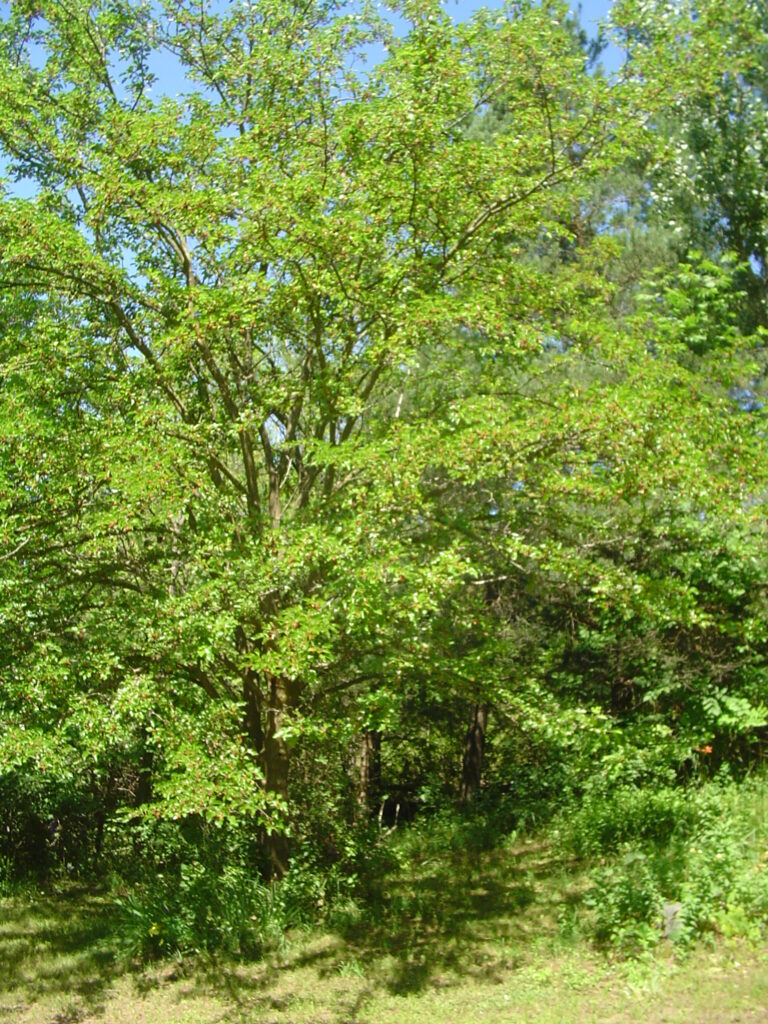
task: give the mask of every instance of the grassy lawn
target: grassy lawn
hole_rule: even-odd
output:
[[[385,888],[387,898],[371,923],[350,910],[337,918],[336,927],[321,934],[296,933],[258,964],[191,958],[140,969],[123,955],[109,898],[72,889],[56,895],[0,902],[0,1022],[11,1024],[229,1024],[344,1024],[395,1021],[405,1024],[557,1022],[707,1023],[768,1022],[768,950],[737,941],[719,942],[680,959],[666,944],[645,960],[614,962],[590,946],[575,929],[564,927],[578,903],[584,880],[578,872],[552,862],[546,847],[524,842],[486,853],[461,851],[441,857],[414,857],[407,871]]]

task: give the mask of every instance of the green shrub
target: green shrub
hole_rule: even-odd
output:
[[[130,954],[147,958],[178,953],[225,951],[230,954],[257,955],[266,948],[281,944],[286,927],[292,923],[277,886],[265,884],[240,867],[228,865],[220,872],[198,862],[181,865],[178,874],[170,876],[161,875],[151,882],[139,887],[117,902],[125,917],[124,935]]]
[[[150,958],[180,953],[221,951],[232,955],[255,956],[280,945],[287,929],[330,918],[339,906],[347,907],[363,886],[362,880],[377,874],[375,862],[383,869],[381,847],[362,834],[335,863],[328,864],[310,845],[295,849],[289,872],[280,881],[265,883],[259,835],[242,824],[223,823],[216,827],[197,819],[172,821],[144,818],[134,823],[127,840],[125,831],[116,833],[112,855],[115,867],[113,885],[124,890],[117,902],[123,918],[123,933],[129,955]]]
[[[768,877],[763,858],[759,858],[759,844],[755,843],[755,835],[744,828],[742,822],[723,820],[695,837],[686,852],[684,874],[680,888],[680,896],[683,906],[681,915],[683,928],[681,939],[691,941],[708,932],[721,932],[757,938],[768,919]]]
[[[51,771],[45,774],[30,768],[24,770],[13,768],[0,772],[0,856],[3,860],[5,876],[9,883],[21,883],[34,878],[40,883],[62,874],[87,876],[96,867],[100,852],[100,809],[95,778]]]
[[[18,865],[9,857],[0,855],[0,898],[28,897],[38,889],[38,884],[32,876],[20,873]]]
[[[594,932],[598,941],[611,944],[624,952],[633,952],[650,947],[657,941],[659,921],[661,917],[664,900],[654,866],[644,853],[629,849],[617,863],[601,868],[594,873],[591,887],[586,899],[587,905],[594,910]]]
[[[633,846],[625,848],[624,854],[593,872],[586,902],[593,912],[594,937],[627,953],[650,947],[665,936],[684,946],[710,933],[737,935],[757,940],[768,925],[768,820],[764,785],[759,780],[741,785],[712,783],[695,792],[679,792],[686,802],[672,800],[667,792],[619,796],[601,809],[593,805],[574,822],[566,840],[581,851],[605,851],[613,848],[619,836],[626,836],[634,828]],[[664,919],[665,907],[674,909],[675,927],[670,929]],[[632,806],[640,812],[634,824],[627,817]],[[623,816],[610,824],[610,813],[618,808]],[[658,822],[654,825],[652,810],[660,812]]]
[[[560,842],[567,853],[586,858],[617,850],[627,844],[649,843],[667,844],[675,837],[690,836],[716,813],[711,800],[704,795],[679,788],[642,788],[635,786],[623,786],[606,795],[599,793],[586,793],[579,807],[568,812],[560,821]]]

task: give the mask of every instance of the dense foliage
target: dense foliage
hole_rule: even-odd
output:
[[[4,8],[0,31],[0,147],[5,175],[0,206],[0,855],[5,876],[113,873],[139,949],[259,948],[266,934],[368,887],[389,864],[385,834],[399,823],[460,804],[483,804],[498,828],[545,822],[569,807],[571,848],[584,857],[638,842],[621,863],[597,879],[598,931],[625,940],[624,918],[654,930],[667,888],[705,903],[694,873],[671,880],[641,844],[697,841],[702,852],[721,837],[705,798],[684,795],[713,772],[740,774],[761,760],[768,734],[766,504],[768,465],[762,399],[768,292],[766,14],[756,0],[682,4],[625,1],[613,13],[627,63],[610,76],[560,4],[514,3],[457,25],[431,0],[398,4],[396,30],[378,9],[326,0],[242,3],[21,0]],[[764,889],[737,904],[752,922],[768,912]]]

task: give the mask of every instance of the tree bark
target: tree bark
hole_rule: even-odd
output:
[[[285,723],[286,712],[295,706],[298,693],[298,684],[279,676],[272,676],[269,681],[269,697],[264,734],[264,763],[266,791],[287,801],[289,792],[290,749],[285,739],[279,733]],[[274,831],[265,837],[265,846],[269,861],[270,876],[275,879],[283,876],[288,868],[290,849],[287,835],[278,831]]]
[[[380,763],[381,733],[377,731],[366,730],[357,737],[357,748],[355,752],[354,767],[354,775],[356,812],[358,820],[365,820],[376,800],[380,779]]]
[[[263,758],[264,744],[264,731],[262,723],[262,705],[261,696],[259,692],[257,675],[251,667],[244,667],[242,671],[242,693],[244,708],[244,728],[252,749]],[[238,626],[236,632],[236,640],[238,651],[241,655],[248,655],[251,648],[245,631],[242,626]]]
[[[472,721],[466,733],[462,770],[460,792],[460,799],[462,803],[469,801],[480,786],[482,775],[484,747],[487,727],[488,709],[487,705],[475,705]]]
[[[139,757],[138,765],[139,769],[133,804],[136,808],[151,802],[153,796],[153,752],[147,748],[148,737],[146,728],[143,728],[141,737],[143,745]]]
[[[255,673],[248,668],[243,674],[242,689],[245,712],[244,717],[245,730],[252,748],[259,756],[263,756],[264,746],[264,731],[262,723],[262,713],[261,702]]]

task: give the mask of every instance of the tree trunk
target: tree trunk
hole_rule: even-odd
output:
[[[143,746],[139,758],[138,766],[139,770],[134,799],[134,806],[139,807],[150,802],[153,797],[153,752],[147,748],[148,736],[146,728],[143,728],[141,736]]]
[[[381,733],[377,731],[365,730],[357,739],[357,748],[355,753],[354,770],[354,775],[356,806],[356,813],[359,820],[364,820],[370,812],[371,807],[375,803],[380,781],[380,763]]]
[[[298,691],[297,684],[278,676],[272,676],[269,681],[269,698],[264,735],[264,755],[265,785],[267,793],[275,795],[288,802],[290,751],[286,741],[279,733],[285,722],[286,712],[295,705]],[[288,837],[282,832],[274,831],[265,837],[265,846],[269,861],[270,877],[279,879],[287,871],[290,851]]]
[[[482,775],[484,747],[487,727],[488,707],[484,705],[475,705],[473,712],[473,718],[466,735],[460,789],[460,799],[462,803],[468,801],[479,788]]]
[[[247,736],[253,750],[261,757],[264,749],[264,732],[261,719],[261,707],[254,673],[249,670],[243,675],[243,698],[245,709],[244,723]]]

